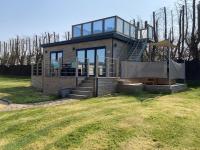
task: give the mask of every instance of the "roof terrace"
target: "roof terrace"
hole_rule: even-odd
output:
[[[73,39],[78,38],[101,35],[109,33],[116,33],[124,36],[129,38],[136,39],[142,39],[144,38],[153,39],[153,28],[149,25],[147,25],[145,29],[139,29],[134,25],[117,16],[112,16],[114,17],[110,17],[97,20],[80,24],[74,25],[72,27],[72,37]]]

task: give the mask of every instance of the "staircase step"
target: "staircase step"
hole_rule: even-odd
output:
[[[90,77],[85,80],[86,81],[94,81],[94,77]]]
[[[83,83],[79,86],[82,87],[93,87],[93,83]]]
[[[85,80],[81,83],[94,83],[94,80]]]
[[[94,88],[92,87],[77,87],[76,90],[87,91],[93,91]]]
[[[80,95],[78,94],[83,95],[92,96],[93,94],[93,92],[91,91],[84,91],[78,90],[74,90],[73,89],[72,94],[76,94]]]
[[[76,88],[71,91],[71,94],[69,94],[69,97],[73,99],[84,99],[88,98],[93,97],[94,85],[94,79],[93,77],[89,77],[87,78],[81,82],[81,84]]]
[[[90,97],[86,95],[70,94],[69,94],[69,97],[72,99],[85,99]]]

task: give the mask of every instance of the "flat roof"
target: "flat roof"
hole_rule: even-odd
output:
[[[75,38],[73,38],[70,40],[58,42],[46,44],[41,45],[41,47],[45,48],[50,47],[65,45],[78,43],[85,42],[98,41],[96,40],[110,39],[110,38],[119,40],[125,42],[131,41],[135,41],[135,39],[129,38],[120,34],[116,32],[109,32],[107,33],[100,34],[96,35],[92,35],[87,37]]]

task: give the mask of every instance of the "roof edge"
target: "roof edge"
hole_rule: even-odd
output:
[[[78,38],[74,38],[70,40],[58,42],[46,44],[41,45],[42,48],[46,48],[50,47],[59,46],[70,44],[72,44],[84,42],[88,42],[100,40],[108,39],[112,38],[117,39],[121,41],[127,42],[131,40],[133,41],[136,39],[132,39],[124,36],[120,34],[115,32],[113,32],[109,33],[100,35],[91,36]]]

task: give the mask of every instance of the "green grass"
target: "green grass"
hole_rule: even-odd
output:
[[[5,99],[10,101],[14,103],[29,103],[40,102],[50,100],[52,100],[56,98],[55,96],[48,96],[44,95],[40,92],[33,88],[31,88],[30,78],[26,77],[19,77],[9,76],[11,77],[5,76],[0,76],[0,99]]]
[[[43,107],[9,112],[0,112],[0,150],[54,150],[79,149],[83,150],[98,149],[105,149],[109,150],[114,149],[126,150],[143,149],[178,149],[200,149],[200,87],[191,88],[191,86],[187,91],[175,94],[168,95],[166,94],[152,94],[144,92],[133,95],[128,95],[122,94],[111,96],[90,99],[83,101],[76,101],[66,102],[64,105]],[[29,79],[19,79],[20,85],[28,86]],[[17,87],[18,83],[13,87]],[[13,81],[17,82],[15,78]]]

